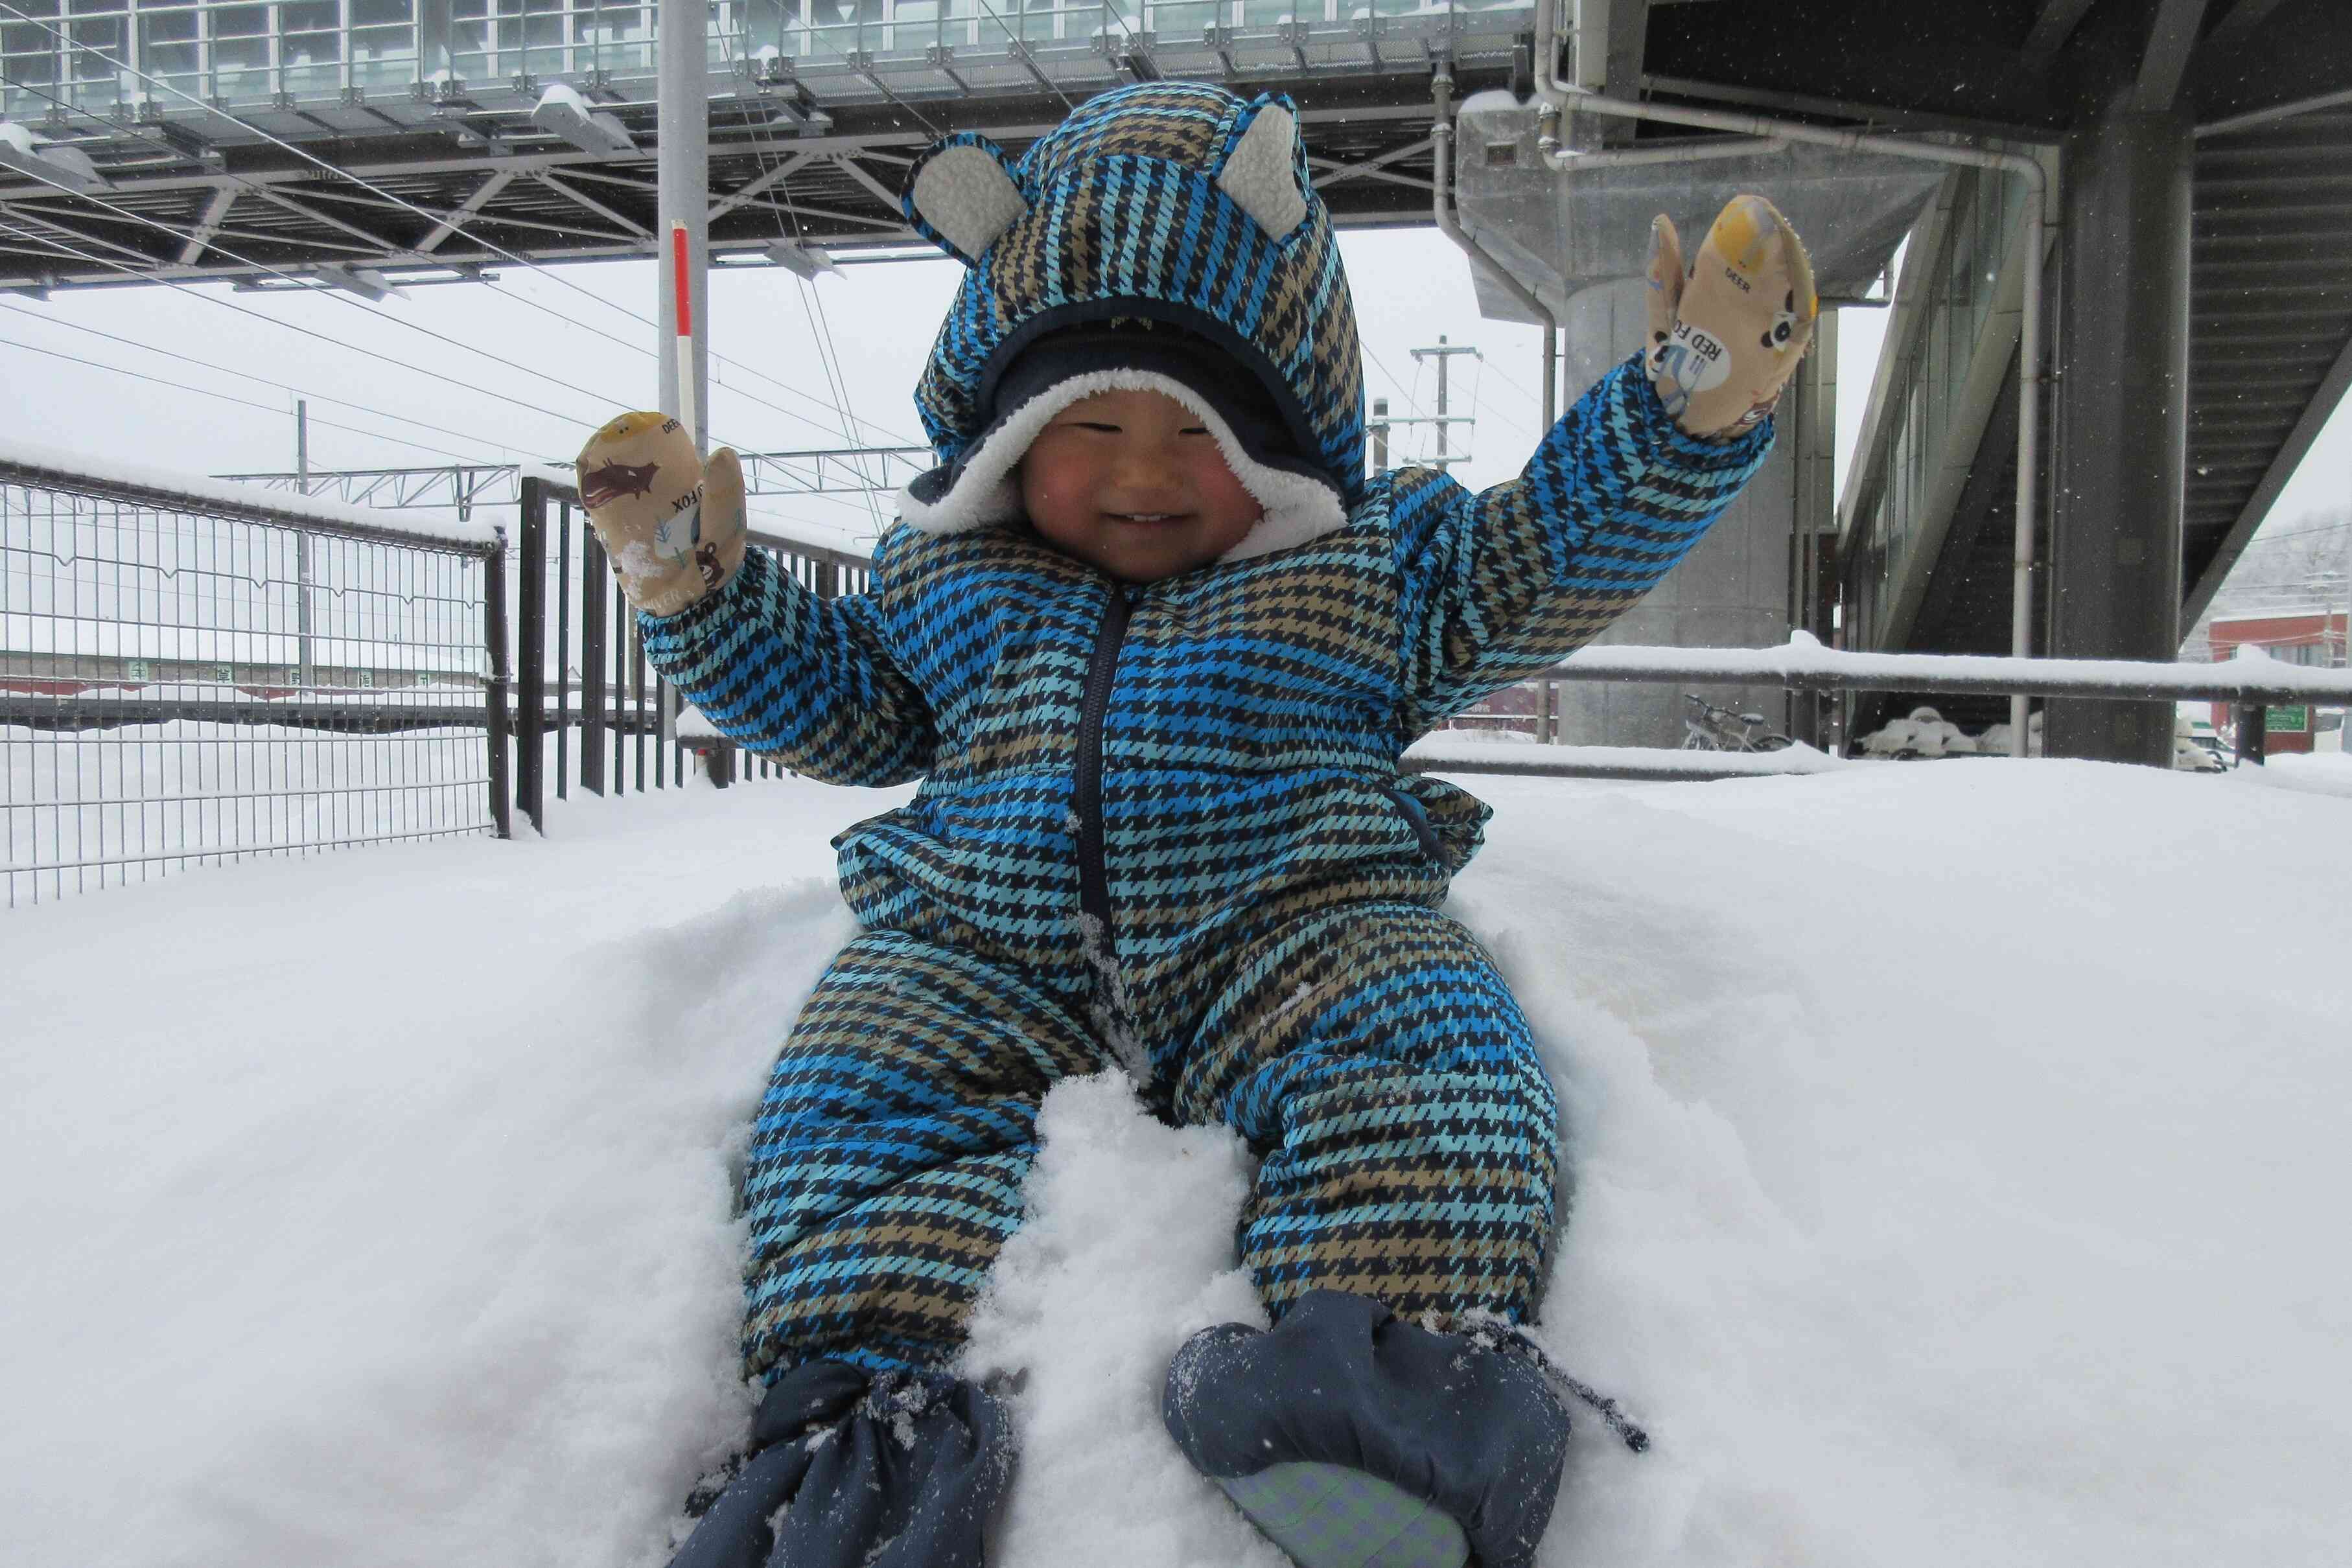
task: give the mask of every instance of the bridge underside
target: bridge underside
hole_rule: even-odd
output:
[[[649,44],[636,52],[635,71],[584,65],[555,76],[525,70],[479,82],[449,76],[389,89],[351,86],[312,99],[284,92],[215,107],[174,95],[170,78],[88,86],[29,78],[24,57],[10,58],[7,115],[86,154],[107,183],[76,193],[0,170],[0,289],[26,290],[226,278],[257,287],[315,286],[319,268],[365,268],[403,285],[467,279],[520,257],[535,263],[651,256],[655,243],[656,118]],[[718,265],[772,265],[763,249],[787,240],[855,260],[931,248],[903,222],[897,193],[912,156],[948,131],[981,131],[1016,152],[1094,91],[1157,77],[1193,77],[1296,99],[1317,183],[1342,227],[1429,222],[1433,61],[1448,58],[1463,90],[1528,86],[1525,5],[1343,20],[1054,38],[1070,17],[1102,25],[1096,8],[1013,14],[1027,29],[1045,16],[1048,36],[1020,45],[979,13],[950,23],[807,26],[782,17],[768,34],[800,57],[740,35],[716,36],[709,81],[710,245]],[[541,92],[555,80],[574,86],[634,141],[630,151],[584,152],[531,120]],[[47,75],[68,76],[76,56],[61,40]],[[1157,10],[1218,16],[1226,6],[1196,3]],[[22,25],[7,29],[10,44],[47,41]]]

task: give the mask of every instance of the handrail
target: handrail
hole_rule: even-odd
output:
[[[2352,669],[2319,669],[2292,665],[2257,654],[2213,664],[1906,653],[1864,653],[1828,648],[1801,633],[1779,648],[1707,649],[1629,645],[1591,645],[1535,678],[1541,680],[1630,683],[1683,681],[1726,684],[1773,684],[1801,691],[1902,690],[1950,695],[2008,695],[2159,701],[2204,700],[2248,705],[2302,702],[2322,706],[2352,706]]]

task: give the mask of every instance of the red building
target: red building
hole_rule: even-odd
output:
[[[2242,646],[2252,646],[2283,662],[2324,669],[2346,665],[2346,614],[2313,612],[2257,614],[2212,621],[2210,632],[2213,660],[2231,659]],[[2314,750],[2314,737],[2323,716],[2306,706],[2271,709],[2266,747],[2271,752],[2308,752]],[[2226,705],[2216,705],[2213,719],[2218,728],[2231,721]],[[2326,727],[2336,728],[2337,715],[2327,714]]]

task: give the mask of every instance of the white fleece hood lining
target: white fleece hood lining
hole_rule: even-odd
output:
[[[1087,397],[1109,391],[1150,391],[1169,396],[1192,412],[1210,433],[1226,464],[1265,514],[1221,561],[1245,559],[1304,543],[1342,528],[1348,519],[1340,497],[1331,486],[1309,476],[1268,466],[1251,458],[1225,422],[1199,392],[1171,377],[1153,371],[1117,369],[1085,373],[1058,383],[1019,406],[969,455],[952,487],[936,502],[925,504],[905,489],[899,495],[900,517],[921,532],[946,535],[1023,517],[1016,465],[1056,414]]]

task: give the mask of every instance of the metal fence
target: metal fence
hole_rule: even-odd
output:
[[[573,488],[545,476],[526,474],[521,481],[515,565],[519,588],[514,729],[520,740],[514,773],[514,804],[536,827],[543,828],[551,772],[553,798],[567,799],[574,779],[587,792],[601,795],[679,787],[692,766],[723,787],[740,778],[781,778],[786,770],[772,759],[754,758],[737,767],[736,747],[707,733],[679,733],[677,695],[646,660],[637,623]],[[868,581],[868,559],[855,553],[754,531],[751,548],[766,550],[804,585],[823,597],[864,591]]]
[[[385,527],[331,508],[257,505],[226,486],[128,472],[97,473],[63,455],[0,454],[0,876],[8,906],[255,855],[298,855],[362,844],[503,831],[501,565],[494,530]]]

